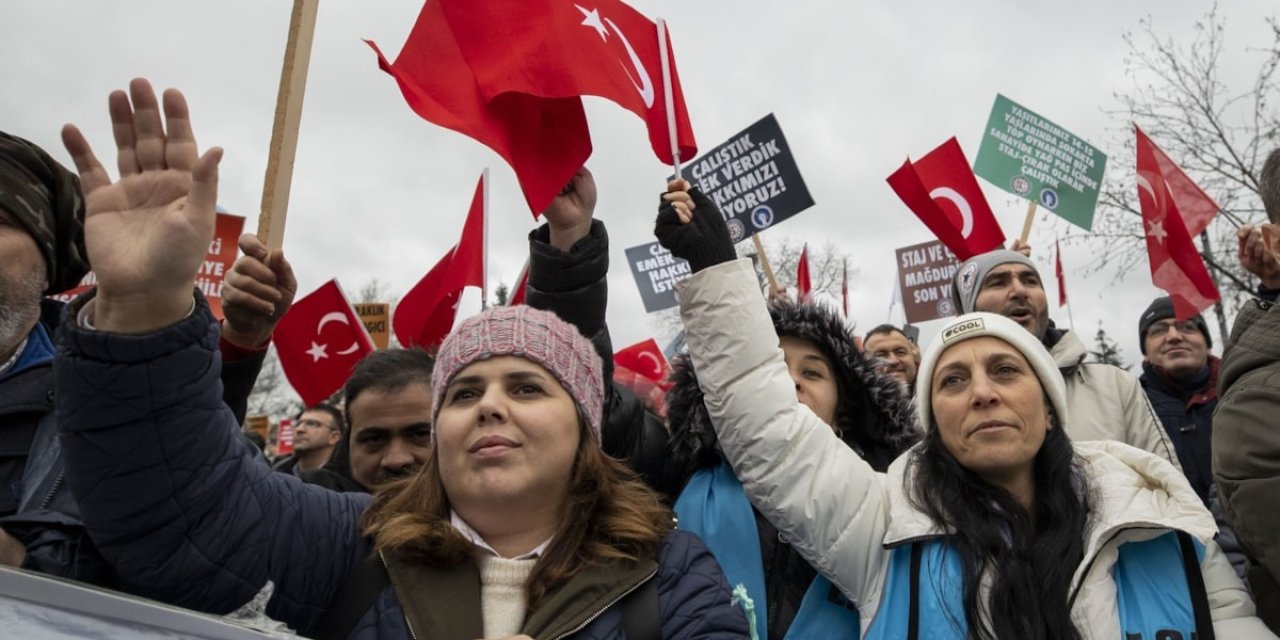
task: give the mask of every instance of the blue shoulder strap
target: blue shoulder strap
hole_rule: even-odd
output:
[[[755,627],[762,633],[768,629],[766,591],[758,532],[754,514],[740,482],[724,462],[712,468],[696,472],[678,499],[675,506],[680,528],[697,533],[712,551],[732,586],[743,585],[754,603],[751,614],[755,619]],[[786,639],[830,638],[859,638],[860,620],[857,608],[825,578],[819,575],[806,591],[799,609],[786,634]]]

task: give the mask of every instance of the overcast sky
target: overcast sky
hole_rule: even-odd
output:
[[[766,233],[768,237],[832,244],[852,256],[851,313],[861,332],[886,320],[895,277],[894,248],[931,240],[931,235],[897,199],[884,180],[907,156],[918,157],[954,134],[972,161],[996,92],[1002,93],[1109,152],[1117,124],[1102,111],[1117,106],[1112,93],[1125,90],[1123,33],[1151,14],[1158,31],[1185,42],[1210,4],[1185,0],[1125,2],[778,2],[638,0],[630,4],[648,16],[668,19],[694,131],[702,149],[709,149],[769,112],[776,113],[817,205]],[[490,282],[513,281],[527,254],[526,232],[534,225],[509,167],[482,144],[417,118],[361,39],[373,39],[394,59],[422,6],[415,0],[381,1],[321,0],[303,117],[285,246],[305,294],[336,275],[350,293],[375,276],[399,297],[457,240],[475,182],[484,166],[492,167]],[[248,218],[246,229],[255,230],[291,1],[231,0],[216,2],[42,0],[7,3],[0,24],[0,127],[41,144],[70,166],[57,134],[64,122],[79,124],[108,166],[114,166],[105,96],[137,75],[185,91],[201,145],[223,145],[220,204]],[[670,170],[652,156],[641,119],[609,102],[587,99],[595,152],[589,163],[600,189],[597,217],[607,222],[611,233],[610,323],[618,349],[654,335],[622,253],[625,247],[651,241],[656,196]],[[1087,246],[1063,248],[1075,322],[1090,348],[1099,320],[1120,343],[1129,362],[1138,360],[1136,317],[1155,295],[1145,263],[1116,286],[1111,272],[1084,278],[1078,271],[1093,258]],[[1278,12],[1274,0],[1235,0],[1225,4],[1227,81],[1243,88],[1258,59],[1246,49],[1268,41],[1262,18]],[[1009,238],[1019,233],[1026,205],[980,180]],[[1050,215],[1039,218],[1031,239],[1043,272],[1051,279],[1052,238],[1068,224]],[[1060,325],[1068,325],[1066,309],[1050,311]],[[1111,163],[1107,173],[1134,171]],[[474,296],[461,309],[479,309]],[[925,325],[926,342],[938,329]]]

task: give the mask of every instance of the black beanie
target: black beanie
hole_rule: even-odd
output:
[[[1145,340],[1147,331],[1155,322],[1176,317],[1175,310],[1171,298],[1167,296],[1155,299],[1143,313],[1140,318],[1139,325],[1139,344],[1142,355],[1146,354]],[[1212,348],[1212,341],[1207,324],[1202,315],[1197,314],[1191,318],[1204,336],[1207,348]]]

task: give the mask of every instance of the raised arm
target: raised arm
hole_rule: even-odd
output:
[[[675,256],[689,260],[695,273],[677,286],[690,354],[721,447],[753,504],[809,562],[858,603],[874,599],[887,557],[882,545],[888,519],[883,477],[836,437],[832,430],[799,401],[752,267],[747,260],[735,260],[722,217],[708,198],[676,180],[664,198],[654,233]]]

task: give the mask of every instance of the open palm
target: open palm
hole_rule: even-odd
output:
[[[99,282],[99,298],[146,306],[190,297],[195,276],[213,235],[216,215],[217,167],[222,151],[216,148],[199,157],[184,97],[173,89],[164,92],[165,129],[155,95],[147,80],[136,79],[130,83],[130,96],[119,90],[110,94],[109,103],[121,180],[113,183],[80,131],[71,124],[63,129],[63,140],[79,171],[86,204],[86,249]]]

